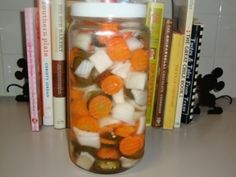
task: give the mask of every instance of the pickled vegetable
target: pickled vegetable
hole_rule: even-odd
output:
[[[118,160],[120,157],[120,155],[117,149],[112,147],[101,147],[97,152],[97,157],[101,159],[112,160]]]
[[[121,165],[120,161],[106,160],[96,160],[94,167],[94,169],[96,172],[105,173],[103,174],[110,173],[114,173],[120,171],[121,167]]]
[[[111,75],[107,77],[102,81],[101,86],[102,90],[107,94],[109,95],[113,95],[119,92],[123,87],[123,81],[120,77],[113,75]]]
[[[110,40],[109,41],[107,45],[107,52],[109,56],[110,56],[112,60],[117,61],[125,61],[129,59],[131,55],[131,51],[130,51],[126,42],[122,37],[117,36],[115,37],[114,37]]]
[[[90,23],[97,26],[89,30],[85,29],[81,30],[76,29],[73,34],[78,34],[70,44],[68,65],[68,85],[70,86],[68,90],[69,102],[69,109],[71,126],[70,135],[70,155],[73,162],[80,167],[91,172],[106,174],[110,174],[120,172],[132,167],[142,158],[144,150],[145,116],[147,96],[147,74],[149,62],[148,59],[148,45],[144,41],[145,36],[136,26],[129,29],[130,24],[126,24],[119,22],[109,22],[99,21],[99,22]],[[91,25],[87,22],[86,25]]]
[[[94,117],[98,119],[101,118],[108,116],[111,111],[112,105],[112,104],[111,100],[107,97],[102,95],[99,95],[95,97],[89,102],[89,113]]]
[[[120,142],[120,146],[119,146],[121,153],[125,156],[130,157],[134,157],[141,151],[142,151],[144,145],[144,141],[142,137],[140,136],[130,136],[125,138]]]

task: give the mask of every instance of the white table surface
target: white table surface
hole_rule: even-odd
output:
[[[131,169],[122,173],[113,175],[115,177],[236,177],[236,171],[236,103],[230,105],[224,104],[224,114],[207,116],[205,112],[199,116],[189,125],[184,125],[179,129],[175,129],[171,131],[147,127],[146,138],[145,156],[141,162]],[[69,159],[66,133],[66,129],[62,130],[57,130],[52,127],[43,127],[41,131],[36,133],[31,131],[29,119],[29,109],[27,103],[17,103],[11,98],[0,98],[0,177],[82,177],[105,176],[111,175],[100,175],[87,172],[74,165]]]

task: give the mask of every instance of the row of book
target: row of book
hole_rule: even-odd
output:
[[[173,1],[172,18],[167,19],[163,15],[165,5],[157,2],[148,2],[148,8],[155,8],[148,12],[147,16],[156,16],[163,20],[158,20],[159,25],[152,26],[153,28],[157,28],[161,31],[158,35],[158,44],[156,49],[156,63],[154,64],[155,72],[150,71],[155,74],[155,83],[152,82],[154,88],[149,92],[152,103],[147,105],[148,110],[147,115],[147,125],[151,125],[154,127],[162,127],[166,129],[180,128],[181,123],[188,123],[192,121],[196,94],[196,80],[197,78],[203,28],[203,24],[193,20],[194,14],[194,8],[195,0],[184,0],[180,1]],[[151,30],[151,40],[154,35]],[[151,24],[154,25],[153,21]]]
[[[196,88],[196,79],[200,49],[203,25],[199,23],[193,25],[193,12],[195,0],[182,0],[179,5],[180,0],[173,0],[179,3],[174,3],[172,18],[168,19],[164,17],[165,4],[157,2],[147,2],[147,10],[146,25],[150,31],[150,56],[149,75],[146,125],[152,125],[155,127],[162,127],[166,129],[171,129],[174,127],[180,127],[181,120],[185,123],[189,123],[192,118],[193,107]],[[58,0],[37,0],[37,7],[25,8],[25,26],[26,46],[28,66],[28,72],[30,95],[30,107],[32,131],[40,131],[40,125],[53,126],[56,128],[66,128],[66,111],[65,70],[66,66],[65,61],[65,47],[66,19],[68,15],[66,6],[71,5],[72,1]]]
[[[66,127],[66,104],[65,81],[65,4],[65,0],[37,0],[37,7],[24,8],[24,12],[26,47],[28,70],[30,105],[30,114],[32,131],[39,131],[41,126],[41,125],[52,126],[59,129]]]

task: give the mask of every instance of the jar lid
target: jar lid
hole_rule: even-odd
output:
[[[72,4],[71,9],[71,16],[85,17],[89,17],[114,18],[144,18],[146,15],[146,5],[144,4],[124,3],[110,3],[90,2],[77,2]]]

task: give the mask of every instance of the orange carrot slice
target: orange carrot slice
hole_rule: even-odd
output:
[[[100,140],[101,144],[108,145],[116,145],[117,143],[117,141],[115,140],[111,140],[104,138],[100,138]]]
[[[135,133],[136,129],[136,127],[127,125],[123,126],[122,126],[115,129],[115,134],[118,136],[122,137],[126,137],[130,136]]]
[[[126,156],[130,156],[134,155],[138,152],[142,150],[144,146],[144,138],[141,136],[129,136],[121,140],[119,147],[121,153]]]
[[[71,87],[70,91],[70,95],[71,101],[78,100],[83,98],[84,92],[73,87]]]
[[[89,111],[90,115],[92,115],[94,117],[98,119],[108,116],[111,111],[112,107],[112,102],[107,96],[99,95],[91,99],[91,101],[89,103]]]
[[[79,118],[77,117],[85,116],[89,115],[89,112],[87,108],[87,104],[85,100],[81,99],[77,100],[73,100],[75,101],[71,102],[71,113],[72,117]]]
[[[106,94],[111,95],[112,95],[120,91],[123,87],[123,81],[120,77],[113,75],[111,75],[107,77],[102,81],[101,86],[102,89]]]
[[[107,52],[111,59],[115,61],[124,61],[128,60],[131,56],[131,51],[129,50],[128,45],[127,45],[125,40],[123,40],[125,39],[119,36],[114,36],[116,37],[111,38],[108,43],[107,46]]]
[[[136,50],[132,53],[132,55],[130,60],[131,62],[131,66],[134,72],[135,71],[147,71],[149,62],[148,57],[148,52],[143,49],[138,49]]]
[[[107,147],[104,147],[100,148],[97,152],[97,156],[101,159],[103,159],[116,160],[120,158],[119,152],[114,148]]]
[[[98,132],[99,128],[99,126],[98,121],[90,116],[85,116],[78,118],[76,121],[75,126],[80,129],[82,130],[94,132]]]
[[[119,28],[119,24],[114,22],[103,22],[105,23],[100,23],[99,25],[99,29],[103,30],[104,31],[111,31],[118,32]]]
[[[70,119],[70,126],[73,127],[76,125],[77,119],[76,117],[71,116]]]
[[[103,44],[107,44],[112,36],[113,36],[118,32],[119,28],[119,24],[117,23],[112,22],[108,22],[106,23],[100,23],[99,26],[98,38],[97,38],[99,42]]]
[[[113,74],[108,70],[107,70],[103,72],[96,77],[95,81],[98,86],[101,87],[101,84],[104,79],[109,76]]]

